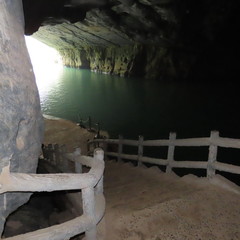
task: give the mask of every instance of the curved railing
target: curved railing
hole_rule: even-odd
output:
[[[67,159],[75,163],[75,168],[77,173],[68,174],[64,173],[60,174],[37,174],[15,173],[11,173],[8,166],[4,168],[0,176],[0,194],[8,192],[38,192],[45,191],[78,190],[82,190],[82,199],[83,215],[67,222],[32,232],[4,239],[9,240],[31,240],[35,239],[40,240],[62,240],[69,239],[74,236],[84,232],[86,236],[86,240],[97,240],[97,235],[96,226],[103,217],[105,209],[105,199],[103,193],[103,183],[104,161],[103,162],[104,153],[102,149],[99,148],[94,150],[94,157],[82,156],[80,155],[80,151],[78,148],[73,154],[66,154]],[[88,173],[79,173],[81,170],[81,165],[85,165],[91,168]]]
[[[143,136],[139,136],[139,140],[131,140],[125,139],[121,136],[119,136],[119,139],[94,139],[88,143],[89,152],[91,152],[91,146],[97,145],[102,147],[105,151],[105,156],[115,157],[119,160],[123,159],[135,161],[140,165],[144,163],[152,164],[166,167],[166,171],[167,173],[171,172],[173,168],[205,169],[208,179],[215,175],[216,171],[220,171],[235,174],[240,174],[240,166],[231,164],[227,162],[217,161],[217,157],[218,147],[227,148],[235,148],[240,149],[240,139],[234,139],[230,138],[220,137],[218,131],[212,131],[209,137],[194,138],[182,139],[176,139],[176,133],[172,132],[169,136],[169,139],[151,140],[144,140]],[[174,156],[175,147],[204,147],[202,146],[208,147],[208,159],[200,161],[191,161],[187,160],[181,161],[175,161]],[[144,147],[161,147],[166,145],[168,148],[167,155],[167,159],[156,158],[144,156]],[[137,154],[127,154],[123,152],[123,145],[134,146],[137,148]],[[108,152],[107,149],[108,149],[107,144],[115,145],[115,151]]]

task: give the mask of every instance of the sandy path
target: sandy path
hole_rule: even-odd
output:
[[[114,162],[106,163],[105,178],[105,184],[104,188],[107,205],[105,217],[105,221],[100,225],[101,230],[105,227],[105,233],[101,232],[105,240],[118,240],[122,239],[133,240],[216,240],[240,240],[240,197],[236,194],[212,185],[205,179],[200,179],[194,176],[189,175],[182,178],[172,175],[163,174],[155,168],[146,169],[133,167],[128,164],[119,164]]]

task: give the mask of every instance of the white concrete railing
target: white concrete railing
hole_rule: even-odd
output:
[[[176,139],[176,133],[170,132],[169,139],[159,140],[145,140],[141,135],[138,140],[131,140],[123,139],[120,135],[119,139],[97,139],[93,140],[88,143],[90,150],[91,145],[100,144],[106,151],[107,147],[106,148],[107,144],[114,144],[118,146],[116,152],[109,152],[105,151],[106,156],[116,157],[118,160],[125,159],[137,161],[139,166],[142,163],[148,163],[162,166],[166,166],[166,172],[168,173],[172,171],[172,168],[184,168],[207,169],[207,177],[211,177],[215,175],[216,170],[236,174],[240,174],[240,166],[219,162],[217,160],[217,155],[218,147],[231,148],[236,148],[240,149],[240,139],[223,138],[219,136],[219,132],[215,131],[212,131],[210,137],[195,138],[181,139]],[[174,161],[174,151],[176,146],[181,147],[209,146],[208,161]],[[163,146],[168,146],[167,159],[154,158],[145,156],[143,156],[143,151],[145,146],[156,146],[154,147]],[[123,153],[123,145],[136,146],[138,149],[138,154],[136,155]]]
[[[66,154],[67,159],[75,163],[77,173],[68,174],[64,173],[60,174],[36,174],[14,173],[9,172],[9,166],[5,167],[0,175],[0,194],[8,192],[38,192],[45,191],[78,190],[82,190],[82,197],[83,215],[67,222],[24,234],[18,235],[13,237],[5,238],[7,240],[61,240],[69,239],[74,236],[79,234],[85,232],[86,240],[97,240],[97,235],[96,226],[103,217],[105,209],[105,199],[103,193],[103,183],[104,161],[103,162],[104,153],[102,149],[99,148],[94,150],[94,157],[82,156],[80,154],[80,149],[77,149],[73,154]],[[88,173],[80,173],[81,165],[85,165],[91,168]]]

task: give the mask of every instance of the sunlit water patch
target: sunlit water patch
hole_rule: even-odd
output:
[[[33,67],[34,72],[38,89],[40,94],[41,105],[44,111],[46,106],[46,100],[51,101],[51,96],[54,94],[61,94],[57,90],[55,86],[58,85],[63,69],[61,58],[58,52],[54,49],[46,45],[31,37],[25,37],[26,42],[29,53]]]

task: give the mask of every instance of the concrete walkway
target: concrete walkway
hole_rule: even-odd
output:
[[[107,205],[105,217],[104,221],[100,225],[100,229],[101,239],[110,240],[118,240],[122,239],[131,240],[221,240],[240,240],[240,196],[237,194],[216,186],[210,184],[206,178],[200,178],[190,175],[180,178],[173,174],[171,175],[165,174],[156,168],[152,168],[146,169],[137,167],[133,167],[130,163],[117,163],[112,161],[106,163],[105,176],[105,184],[104,188]]]

